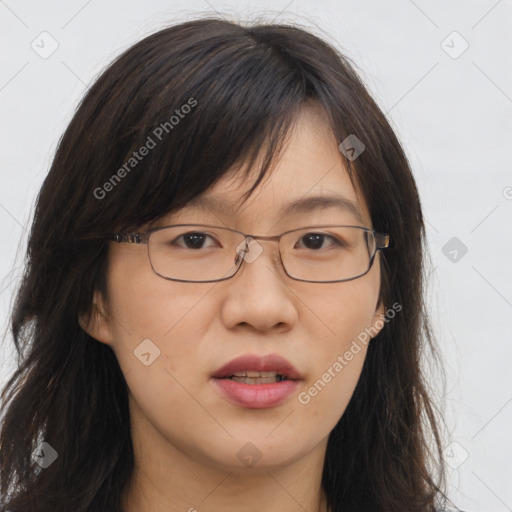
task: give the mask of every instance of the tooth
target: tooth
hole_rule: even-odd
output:
[[[240,377],[246,377],[253,378],[264,377],[262,378],[270,377],[274,377],[278,375],[277,372],[273,371],[266,372],[250,371],[240,371],[242,372],[237,372],[233,373],[233,376]]]
[[[230,379],[240,383],[251,384],[255,385],[262,384],[279,382],[282,380],[278,376],[262,377],[257,377],[255,378],[234,376]]]

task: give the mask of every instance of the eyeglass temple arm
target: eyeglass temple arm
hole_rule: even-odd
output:
[[[140,233],[122,233],[118,234],[114,234],[112,237],[112,240],[118,243],[124,243],[137,244],[144,243],[144,241]]]
[[[375,232],[375,237],[377,245],[377,249],[381,249],[389,247],[390,240],[390,236],[388,234],[376,233]]]

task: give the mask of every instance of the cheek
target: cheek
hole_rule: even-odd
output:
[[[325,285],[314,290],[308,290],[308,295],[302,294],[309,309],[308,320],[305,324],[308,330],[308,338],[314,341],[316,350],[322,347],[321,351],[325,354],[335,351],[344,351],[348,349],[353,341],[361,334],[366,332],[374,323],[379,288],[378,271],[358,279],[341,283],[336,283],[329,287]]]
[[[371,339],[378,289],[373,278],[342,282],[343,291],[325,288],[318,291],[314,297],[310,296],[311,309],[315,308],[314,314],[307,323],[309,346],[304,349],[309,354],[312,371],[298,400],[308,411],[312,418],[321,417],[332,428],[341,416],[349,402],[361,373],[368,345]]]
[[[121,272],[112,274],[110,300],[112,315],[113,347],[136,408],[170,438],[179,443],[177,432],[197,432],[200,418],[203,423],[201,428],[215,428],[214,422],[208,420],[200,406],[193,398],[200,395],[205,384],[207,354],[201,344],[206,335],[211,319],[211,309],[208,292],[214,285],[206,284],[192,287],[186,283],[166,281],[155,275],[133,274],[131,279],[125,279]],[[178,418],[175,411],[181,411]]]
[[[210,283],[193,287],[189,284],[165,280],[156,275],[146,263],[146,255],[142,254],[139,260],[135,257],[132,266],[120,261],[118,265],[112,264],[109,276],[109,307],[111,314],[112,347],[125,374],[134,369],[138,375],[143,368],[144,379],[153,379],[156,373],[161,377],[165,367],[172,372],[181,365],[175,362],[180,362],[184,366],[189,366],[193,360],[198,364],[197,356],[198,344],[211,320],[208,315],[212,313],[207,309],[209,292],[214,285]],[[165,372],[163,378],[170,377]]]

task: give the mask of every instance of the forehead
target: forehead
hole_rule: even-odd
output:
[[[339,218],[341,223],[348,222],[369,227],[370,217],[363,197],[355,190],[344,164],[344,157],[338,149],[339,142],[335,138],[322,112],[314,108],[309,108],[304,110],[292,129],[282,152],[269,173],[245,202],[240,199],[257,177],[261,162],[261,157],[247,177],[242,173],[229,173],[202,194],[191,200],[179,213],[185,215],[196,214],[201,215],[210,214],[229,221],[270,222],[274,225],[281,220],[300,217],[303,221],[318,212],[331,213],[333,218]]]

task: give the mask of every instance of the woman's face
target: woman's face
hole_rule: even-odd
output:
[[[275,241],[257,241],[263,252],[253,261],[245,260],[235,276],[228,280],[211,283],[190,283],[167,280],[155,274],[150,266],[146,245],[112,243],[109,254],[107,315],[88,324],[87,329],[95,338],[112,346],[129,388],[132,428],[138,432],[137,441],[141,450],[151,445],[161,455],[192,459],[196,462],[230,471],[265,470],[289,464],[316,453],[324,455],[328,436],[346,409],[360,375],[367,348],[360,335],[381,322],[382,308],[377,309],[380,279],[379,255],[368,274],[352,281],[333,283],[298,282],[288,277],[280,265]],[[232,214],[189,206],[162,220],[159,225],[190,223],[226,226],[254,235],[272,235],[303,226],[335,223],[371,227],[367,206],[358,197],[343,166],[338,144],[318,111],[309,109],[304,111],[275,169],[243,206],[234,208]],[[290,393],[275,404],[269,398],[283,383],[265,385],[270,391],[247,391],[263,384],[220,384],[212,376],[228,362],[245,355],[260,357],[277,354],[297,369],[299,380],[290,386]],[[282,216],[279,212],[287,203],[322,194],[337,194],[353,202],[361,214],[362,224],[350,210],[337,207],[321,208]],[[242,181],[235,175],[218,182],[204,194],[227,206],[236,204],[253,181]],[[221,390],[234,385],[236,400]]]

